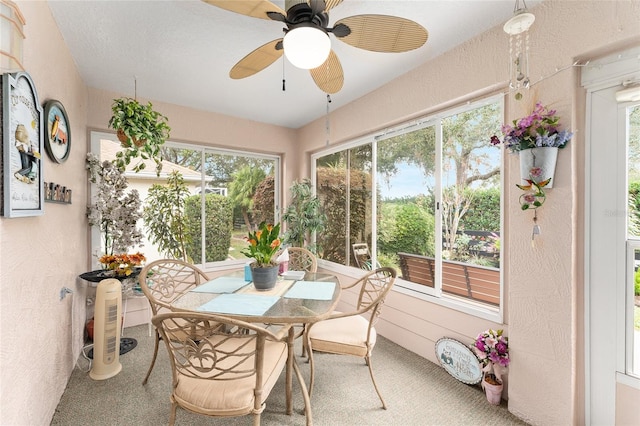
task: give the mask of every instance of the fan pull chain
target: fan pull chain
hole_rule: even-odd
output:
[[[282,84],[282,91],[286,91],[285,84],[285,64],[284,55],[283,57],[283,64],[282,71],[283,75]]]
[[[326,132],[326,146],[328,147],[330,143],[330,110],[329,105],[330,107],[331,99],[330,94],[327,94],[326,97],[327,101],[326,108],[326,120],[325,124]]]
[[[534,219],[533,217],[534,224],[532,232],[531,243],[533,248],[534,246],[534,249],[536,245],[535,242],[535,238],[537,235],[541,235],[541,229],[539,225],[537,223],[537,210],[538,209],[534,210]]]

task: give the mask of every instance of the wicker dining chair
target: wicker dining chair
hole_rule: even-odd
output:
[[[161,313],[170,311],[171,302],[185,293],[209,280],[208,276],[197,267],[181,260],[173,259],[160,259],[147,264],[142,270],[139,275],[139,283],[142,291],[149,301],[153,316],[157,315]],[[149,369],[143,381],[143,385],[146,384],[154,367],[159,347],[160,335],[157,329],[155,331],[155,344],[153,356]]]
[[[287,250],[289,255],[288,268],[289,270],[298,271],[317,272],[317,259],[315,255],[309,250],[305,248],[299,247],[288,247]]]
[[[254,426],[260,425],[261,414],[265,408],[267,399],[286,366],[287,376],[285,385],[287,414],[292,414],[292,391],[291,366],[295,372],[303,393],[307,425],[312,423],[309,397],[301,374],[292,354],[293,337],[291,325],[286,325],[274,332],[258,324],[252,324],[225,316],[206,313],[184,312],[170,312],[154,316],[152,320],[166,345],[170,358],[172,373],[171,408],[169,424],[174,425],[178,407],[197,414],[220,417],[234,417],[252,414]],[[213,329],[212,324],[221,325]]]
[[[310,363],[310,371],[309,394],[312,395],[314,380],[314,364],[313,351],[335,354],[350,355],[364,358],[367,366],[375,389],[382,403],[382,408],[387,409],[386,404],[378,388],[373,374],[371,357],[376,342],[377,334],[374,326],[378,319],[386,297],[395,282],[396,276],[396,270],[387,266],[373,270],[352,284],[342,288],[344,289],[360,287],[355,310],[346,313],[335,311],[328,319],[307,325],[304,337],[303,344],[307,349],[308,358]]]
[[[317,272],[317,259],[314,253],[305,248],[297,247],[288,247],[287,249],[289,256],[288,270],[296,271]],[[307,325],[303,324],[296,337],[299,337],[303,335]],[[305,356],[306,352],[304,344],[302,347],[302,356]]]

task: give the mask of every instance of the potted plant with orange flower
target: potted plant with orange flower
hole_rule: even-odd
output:
[[[245,256],[255,259],[251,266],[253,283],[257,290],[268,290],[274,287],[277,279],[278,269],[278,265],[274,257],[280,247],[281,243],[279,236],[280,228],[280,224],[272,225],[262,221],[255,232],[249,231],[246,239],[250,245],[241,251]]]

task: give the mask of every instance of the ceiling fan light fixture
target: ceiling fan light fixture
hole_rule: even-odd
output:
[[[313,69],[318,67],[324,63],[328,57],[331,50],[331,42],[327,33],[317,27],[309,26],[299,26],[287,32],[284,38],[283,43],[284,53],[287,58],[295,67],[303,69]]]

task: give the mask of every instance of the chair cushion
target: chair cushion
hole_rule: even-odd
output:
[[[254,391],[256,379],[255,373],[250,376],[233,380],[205,379],[189,377],[178,373],[176,386],[173,393],[173,397],[180,406],[199,413],[222,416],[234,416],[247,414],[252,411],[254,404]],[[267,340],[265,343],[263,377],[263,399],[262,404],[277,381],[286,364],[287,356],[287,345],[283,342],[276,342]],[[248,369],[253,369],[254,357],[250,357],[241,364]],[[220,336],[213,336],[212,341]]]
[[[363,357],[367,356],[368,350],[366,343],[367,333],[369,321],[361,316],[358,315],[325,320],[319,322],[310,327],[309,334],[312,349],[316,351],[339,354],[348,354]],[[371,331],[370,345],[372,349],[375,344],[377,335],[374,327]]]

